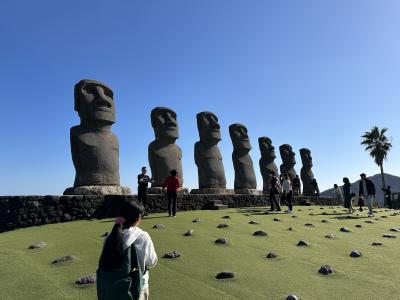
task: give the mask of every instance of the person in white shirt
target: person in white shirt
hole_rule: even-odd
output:
[[[282,202],[288,206],[288,210],[285,212],[290,213],[292,212],[292,204],[293,194],[292,185],[289,177],[287,173],[285,173],[284,175],[283,173],[282,191],[281,202]]]
[[[122,272],[120,274],[129,278],[136,271],[142,271],[141,288],[137,285],[138,289],[134,291],[132,286],[122,290],[107,290],[107,284],[101,286],[102,282],[98,280],[98,295],[99,299],[111,300],[120,297],[131,297],[127,294],[136,294],[138,298],[133,297],[133,299],[145,300],[149,299],[149,268],[155,267],[158,261],[157,255],[155,251],[153,243],[148,233],[138,227],[144,212],[144,208],[142,204],[132,201],[127,201],[122,204],[120,211],[120,216],[117,217],[113,228],[110,234],[105,241],[99,262],[99,268],[100,272]],[[134,269],[128,268],[127,271],[121,271],[127,263],[127,253],[133,246],[137,257],[138,268]],[[99,284],[100,288],[101,297],[99,295]],[[131,263],[134,261],[131,256]]]

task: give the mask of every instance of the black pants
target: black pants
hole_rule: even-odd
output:
[[[138,190],[138,201],[141,202],[145,209],[146,209],[147,201],[147,197],[148,193],[147,189],[144,189],[139,187]]]
[[[391,195],[389,196],[385,196],[386,203],[389,208],[392,209],[392,202],[391,199],[392,201],[391,197],[392,199]]]
[[[290,210],[292,210],[292,206],[293,192],[291,189],[287,194],[282,194],[282,195],[281,199],[282,203],[286,204]]]
[[[275,189],[271,189],[270,192],[270,198],[271,206],[271,210],[273,210],[276,208],[274,207],[275,205],[278,211],[280,211],[281,210],[280,205],[277,199],[278,196],[279,198],[279,194],[275,193],[277,192],[273,190]]]
[[[173,215],[174,216],[176,215],[177,205],[177,192],[167,191],[168,207],[168,211],[169,215]]]

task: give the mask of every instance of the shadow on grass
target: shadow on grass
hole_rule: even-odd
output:
[[[334,218],[339,220],[354,219],[362,219],[367,218],[367,219],[370,217],[364,216],[344,216],[342,217],[338,216]]]

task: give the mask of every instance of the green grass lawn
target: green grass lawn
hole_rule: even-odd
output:
[[[195,211],[178,213],[177,218],[168,218],[161,214],[151,215],[142,221],[141,227],[150,233],[159,257],[159,265],[150,271],[150,297],[155,299],[285,299],[286,295],[293,293],[303,299],[400,299],[399,289],[400,275],[400,237],[392,239],[383,238],[381,234],[390,233],[390,228],[400,227],[400,216],[390,216],[394,211],[379,210],[374,219],[367,218],[365,212],[351,219],[338,219],[345,216],[342,208],[295,207],[296,219],[287,214],[264,214],[266,208],[233,209],[217,211]],[[95,286],[77,287],[73,281],[84,275],[95,273],[103,241],[101,234],[112,229],[112,220],[80,221],[28,228],[0,234],[0,299],[96,299]],[[64,255],[73,255],[77,257],[77,261],[61,266],[54,266],[50,263],[56,258]],[[328,276],[319,275],[318,270],[323,263],[334,266],[336,273]],[[215,275],[222,271],[234,271],[235,279],[215,280]],[[48,245],[45,249],[27,250],[28,245],[44,240]],[[172,260],[162,259],[163,254],[174,250],[182,254],[180,258]],[[230,241],[229,245],[214,245],[214,239],[225,237]],[[359,258],[352,258],[348,255],[355,248],[364,254]],[[268,237],[251,236],[256,229],[268,232]],[[296,247],[297,242],[302,239],[312,244],[308,247]],[[266,253],[275,251],[279,256],[274,259],[266,259]],[[153,225],[159,223],[166,225],[165,229],[152,229]],[[188,238],[183,235],[189,229],[194,229],[194,235]],[[345,225],[352,233],[343,233],[338,230]],[[323,236],[333,232],[337,239],[328,239]],[[230,226],[224,229],[215,228],[221,222]],[[370,246],[373,241],[383,242],[383,246]],[[249,220],[256,220],[260,225],[248,225]],[[305,227],[304,223],[313,223],[316,227]],[[196,218],[202,219],[198,224],[191,221]],[[364,223],[369,219],[374,220],[373,224]],[[232,219],[222,219],[227,214]],[[272,221],[277,216],[281,222]],[[330,221],[322,224],[323,219]]]

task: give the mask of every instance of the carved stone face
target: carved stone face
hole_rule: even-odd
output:
[[[217,116],[214,113],[210,112],[202,112],[197,114],[197,126],[199,131],[200,139],[200,140],[205,141],[221,141],[220,125],[219,125]]]
[[[303,166],[311,167],[313,166],[311,152],[310,150],[306,148],[302,148],[301,150],[300,148],[300,153],[302,161]]]
[[[272,159],[274,159],[276,158],[275,149],[270,138],[266,137],[261,137],[258,139],[260,151],[262,156]]]
[[[165,137],[172,138],[176,139],[179,138],[179,130],[178,126],[176,113],[172,110],[168,108],[162,107],[155,107],[151,112],[151,120],[152,126],[154,130],[156,138]]]
[[[287,144],[284,144],[279,147],[281,157],[284,165],[293,165],[293,167],[296,163],[295,157],[295,153],[293,151],[291,146]]]
[[[112,124],[115,123],[115,107],[113,97],[113,93],[111,89],[104,84],[98,81],[92,80],[82,80],[75,85],[74,93],[75,103],[75,109],[79,114],[81,120],[96,121],[101,121],[108,124]]]
[[[251,150],[251,146],[248,135],[247,130],[247,129],[244,125],[240,124],[233,124],[229,126],[229,131],[232,142],[235,149],[238,149]]]

